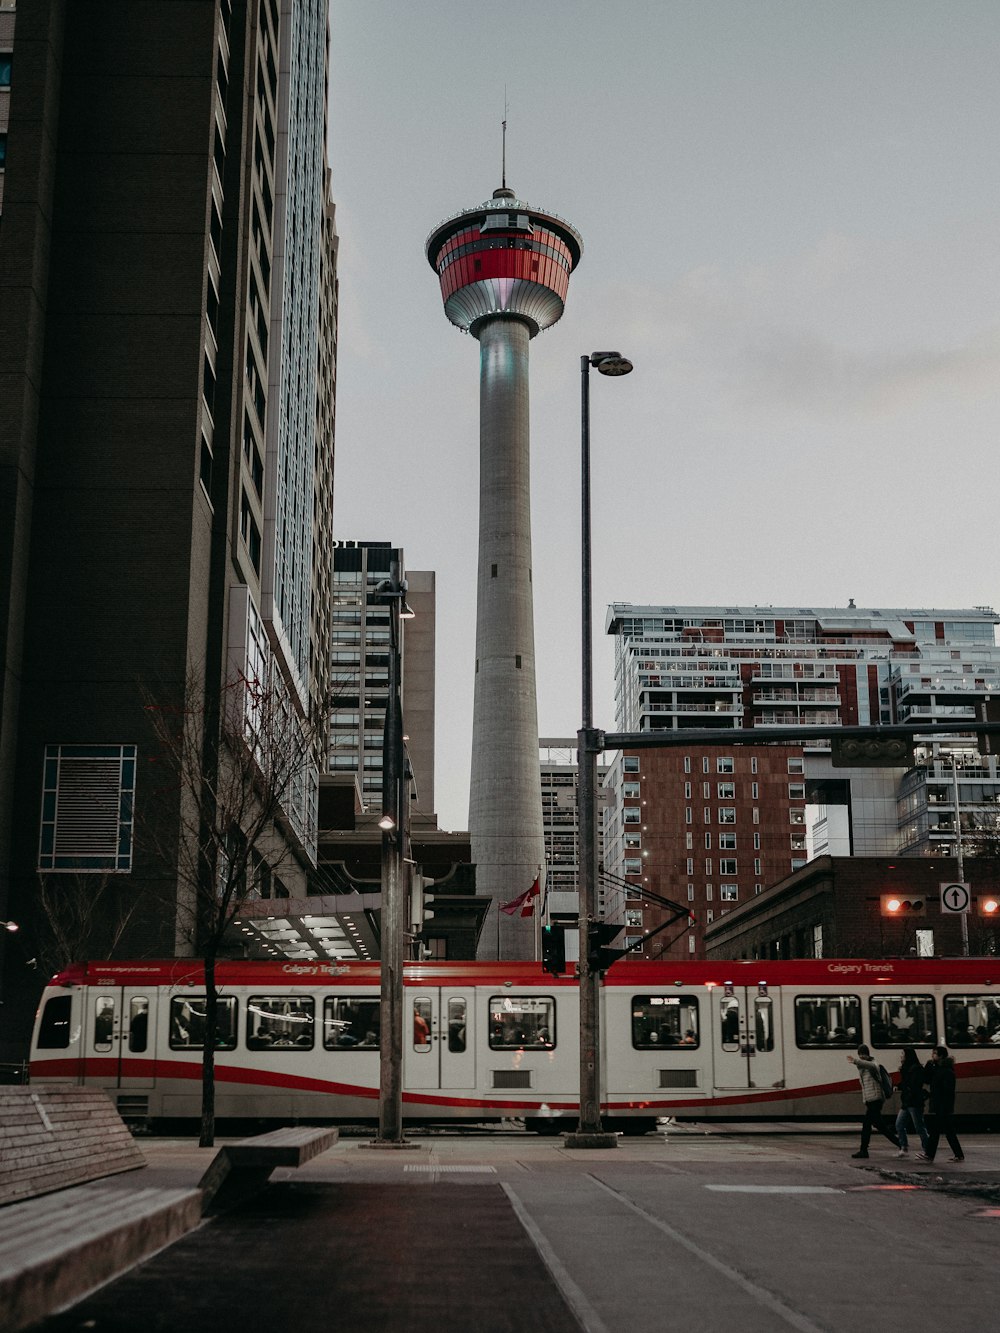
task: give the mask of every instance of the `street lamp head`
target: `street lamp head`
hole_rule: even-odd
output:
[[[18,923],[9,920],[0,922],[0,927],[11,933],[17,932],[19,929]]]
[[[630,373],[633,369],[633,363],[616,351],[604,351],[591,354],[590,363],[602,374],[613,376],[618,376]]]
[[[384,813],[378,822],[378,827],[386,832],[394,830],[396,826],[395,820],[389,813]]]

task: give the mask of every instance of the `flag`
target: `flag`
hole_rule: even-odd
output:
[[[534,912],[535,900],[540,892],[540,886],[539,877],[537,876],[529,889],[510,902],[500,904],[500,910],[508,915],[512,915],[520,909],[520,916],[524,918],[533,916]]]

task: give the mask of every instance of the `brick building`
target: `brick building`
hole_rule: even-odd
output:
[[[941,910],[941,885],[959,880],[956,861],[952,858],[905,857],[885,858],[821,856],[705,928],[705,952],[709,959],[757,958],[962,956],[961,916]],[[992,858],[966,858],[963,867],[964,881],[971,886],[973,901],[967,920],[971,956],[997,954],[1000,941],[1000,922],[980,916],[980,903],[995,895],[1000,879],[1000,863]],[[881,897],[891,894],[924,905],[920,914],[891,918],[882,914]]]

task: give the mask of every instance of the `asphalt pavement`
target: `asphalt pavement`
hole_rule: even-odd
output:
[[[1000,1289],[1000,1135],[962,1135],[966,1162],[922,1164],[873,1141],[870,1159],[856,1162],[857,1131],[830,1127],[667,1125],[656,1135],[620,1140],[617,1149],[567,1150],[561,1141],[515,1132],[413,1134],[404,1149],[371,1149],[367,1135],[345,1133],[333,1148],[298,1171],[281,1169],[257,1198],[203,1225],[136,1269],[38,1327],[48,1333],[258,1332],[322,1333],[473,1333],[606,1333],[830,1331],[846,1333],[891,1322],[913,1333],[982,1333],[996,1328]],[[116,1188],[196,1184],[213,1154],[184,1140],[140,1139],[149,1168],[114,1179]]]

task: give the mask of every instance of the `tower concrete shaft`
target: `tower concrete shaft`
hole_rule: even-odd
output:
[[[426,244],[427,258],[439,277],[446,316],[480,341],[480,522],[475,689],[469,829],[479,892],[492,900],[480,942],[480,957],[534,958],[537,899],[534,915],[502,914],[498,906],[526,894],[538,874],[544,882],[544,847],[538,743],[531,565],[528,340],[560,319],[571,273],[582,253],[582,239],[567,222],[531,207],[504,186],[485,203],[457,214],[434,229]]]
[[[519,318],[496,318],[480,325],[480,514],[475,687],[469,822],[472,855],[477,867],[477,892],[493,898],[482,933],[482,953],[503,958],[526,958],[534,955],[535,918],[499,912],[499,904],[517,897],[529,887],[545,862],[538,747],[531,557],[528,359],[529,327]]]

